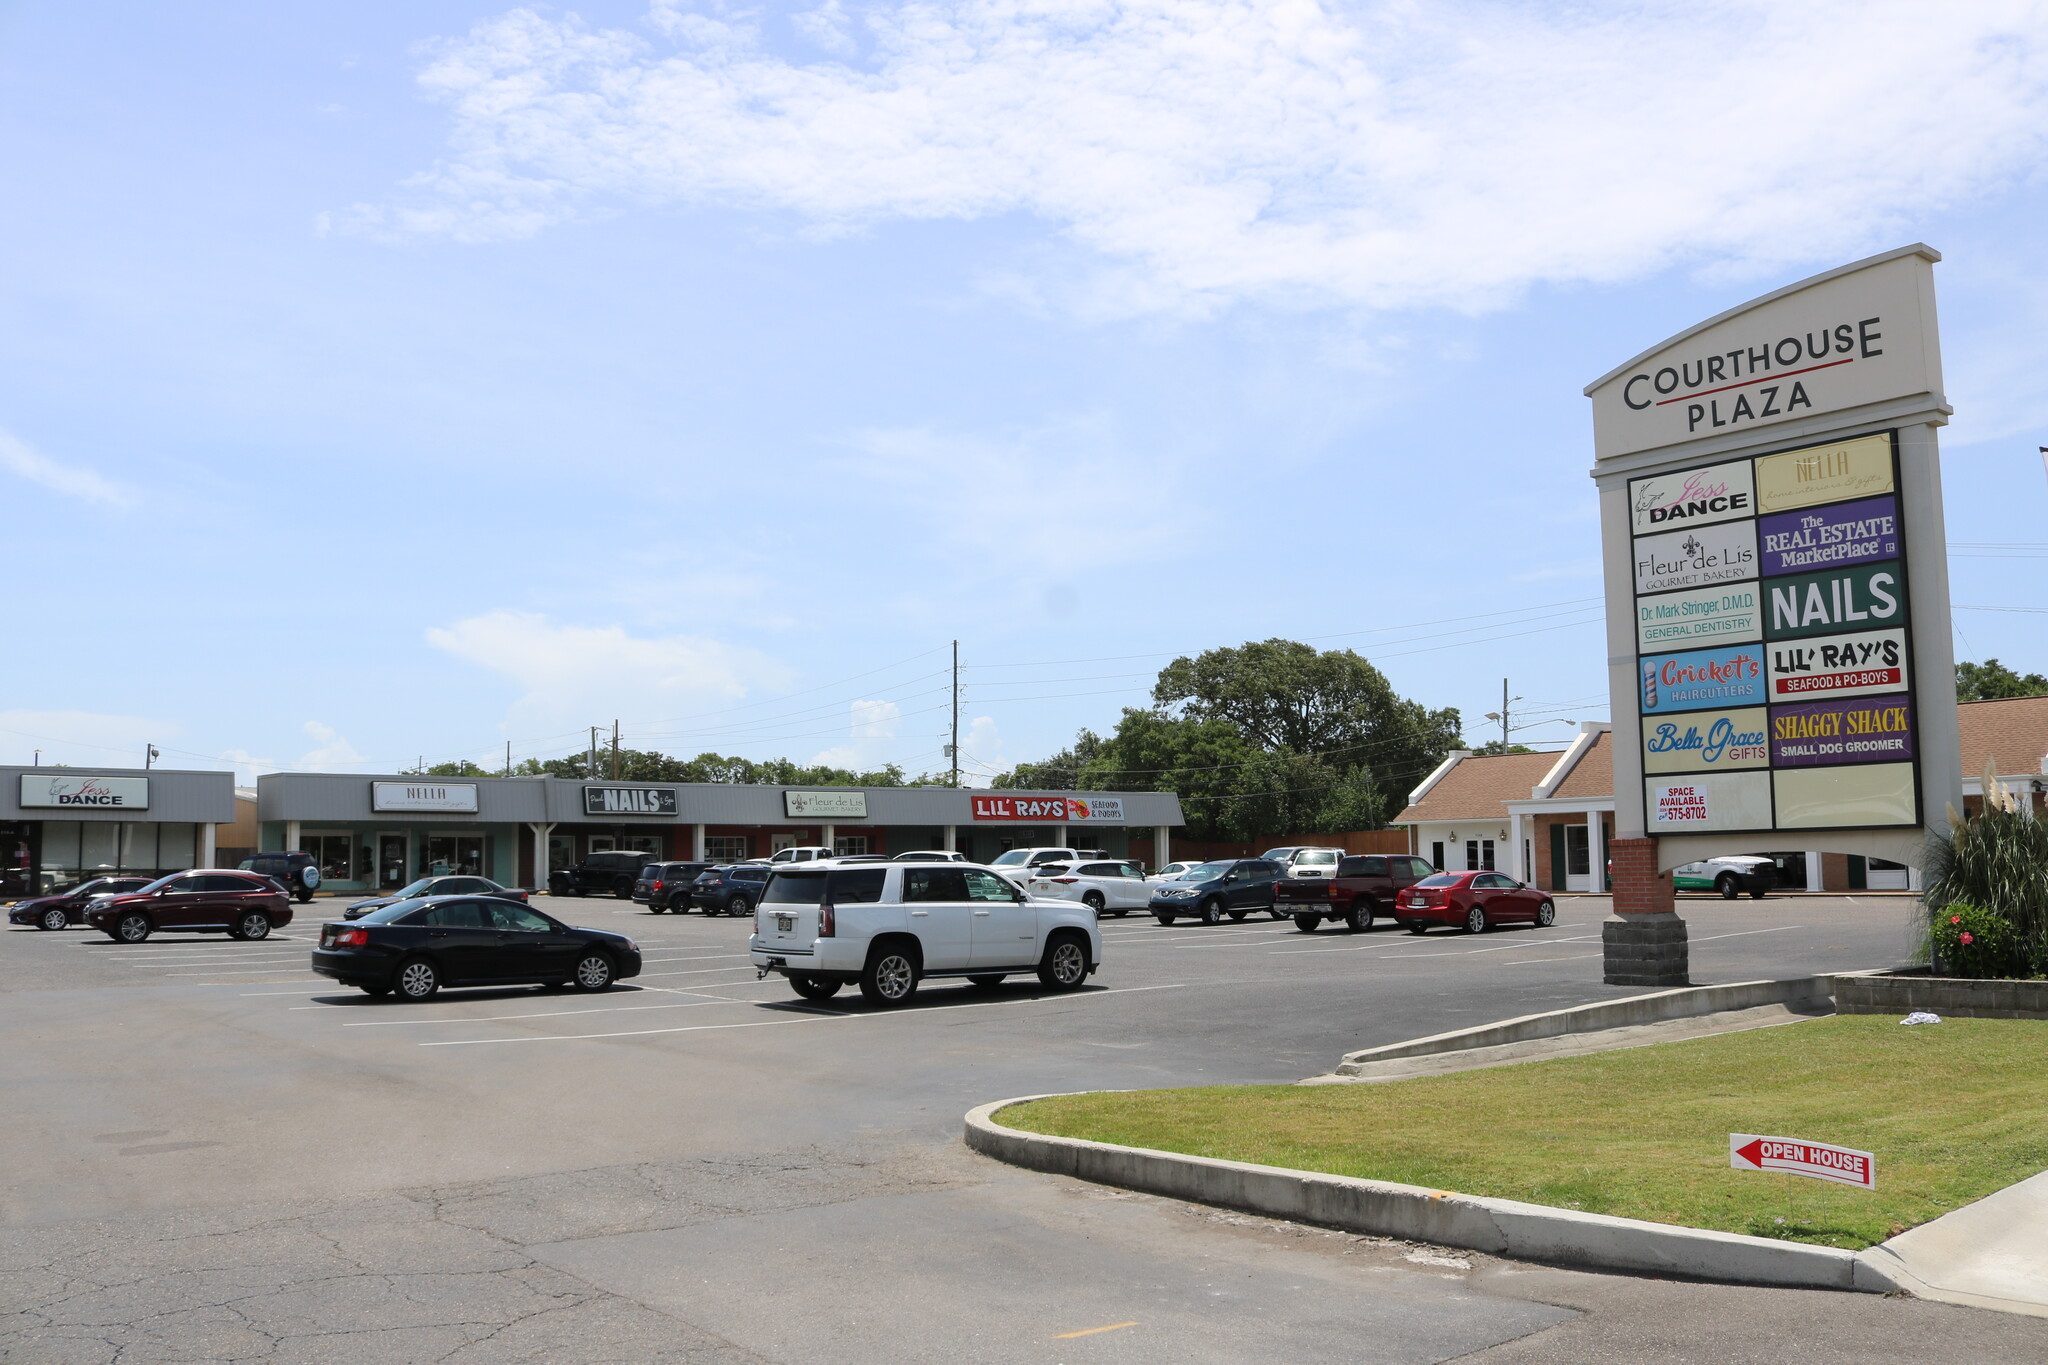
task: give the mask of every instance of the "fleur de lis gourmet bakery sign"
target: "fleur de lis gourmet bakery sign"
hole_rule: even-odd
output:
[[[1946,420],[1934,311],[1931,249],[1914,246],[1829,272],[1697,325],[1592,384],[1606,566],[1619,837],[1742,836],[1689,843],[1686,852],[1822,847],[1890,856],[1911,849],[1923,826],[1959,794],[1936,428]],[[1759,843],[1754,835],[1801,831],[1799,842]]]

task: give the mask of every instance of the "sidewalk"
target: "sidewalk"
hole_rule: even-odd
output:
[[[1898,1262],[1892,1273],[1908,1281],[1917,1297],[2048,1318],[2048,1172],[2043,1172],[1888,1240],[1864,1254],[1873,1258],[1891,1257]]]

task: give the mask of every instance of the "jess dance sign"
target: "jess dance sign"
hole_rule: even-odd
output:
[[[972,800],[972,818],[977,821],[1001,821],[1043,823],[1123,823],[1124,817],[1121,798],[974,796]]]
[[[149,779],[66,775],[54,776],[47,773],[25,773],[20,776],[19,805],[25,808],[105,809],[146,810],[149,804]]]

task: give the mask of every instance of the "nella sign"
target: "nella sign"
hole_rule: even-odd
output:
[[[1859,852],[1914,861],[1928,818],[1961,803],[1936,429],[1946,420],[1932,290],[1933,251],[1916,245],[1829,272],[1707,320],[1589,385],[1595,419],[1615,726],[1617,836],[1737,836],[1685,844],[1689,857],[1783,847]],[[1758,842],[1758,836],[1798,832],[1796,842]]]

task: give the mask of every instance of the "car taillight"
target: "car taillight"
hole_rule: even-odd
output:
[[[651,883],[650,891],[659,892],[664,888],[664,883],[660,880],[656,880]]]
[[[830,937],[836,935],[836,916],[834,908],[831,904],[825,903],[820,905],[818,931],[818,937]]]
[[[1056,877],[1048,879],[1052,882],[1058,884],[1074,884],[1078,882],[1080,878],[1070,877]]]
[[[345,928],[336,932],[332,942],[336,946],[365,946],[369,940],[367,930],[360,928]]]

